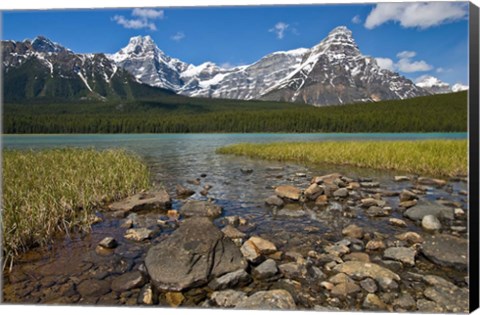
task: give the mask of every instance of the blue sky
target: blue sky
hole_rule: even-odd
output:
[[[3,12],[3,39],[22,40],[43,35],[79,53],[96,52],[114,53],[126,45],[131,36],[150,35],[161,49],[169,55],[194,64],[212,61],[220,65],[234,65],[249,64],[274,51],[313,46],[319,42],[336,26],[345,25],[351,29],[354,37],[363,54],[378,58],[382,66],[396,71],[413,80],[423,75],[429,74],[451,84],[468,82],[468,8],[465,3],[420,3],[336,5],[270,6],[246,7],[220,7],[132,9],[119,9],[8,11]]]

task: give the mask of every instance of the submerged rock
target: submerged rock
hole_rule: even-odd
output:
[[[153,233],[153,231],[149,229],[145,228],[131,228],[133,229],[128,229],[125,233],[124,237],[127,239],[139,242],[143,241],[152,237]]]
[[[301,194],[301,190],[296,187],[292,186],[285,185],[283,186],[278,186],[275,190],[276,195],[281,198],[285,198],[297,201],[300,199]]]
[[[422,220],[424,216],[428,215],[432,215],[440,219],[444,219],[453,220],[454,216],[453,209],[433,202],[421,201],[423,202],[418,202],[418,204],[412,207],[405,211],[404,215],[412,220],[417,221]]]
[[[186,217],[206,217],[215,218],[221,215],[222,211],[221,207],[209,201],[192,200],[188,200],[180,209],[180,214]]]
[[[112,203],[108,206],[111,211],[125,213],[124,217],[131,212],[135,212],[143,210],[168,210],[171,206],[171,199],[166,190],[162,189],[162,190],[155,191],[142,193],[137,194],[120,201]]]
[[[394,280],[399,281],[400,279],[399,275],[388,269],[373,263],[367,263],[359,261],[348,261],[334,267],[334,270],[338,272],[342,272],[346,274],[355,279],[360,280],[366,278],[370,278],[374,279],[378,282],[388,280]]]
[[[257,292],[238,303],[235,308],[242,309],[255,309],[262,310],[285,309],[292,310],[296,309],[296,305],[294,300],[291,294],[287,290],[277,289],[279,290],[261,291]]]
[[[179,184],[177,184],[176,187],[176,192],[177,196],[181,198],[185,198],[190,196],[196,193],[194,191]]]
[[[202,217],[187,218],[171,236],[149,250],[145,260],[145,265],[153,283],[158,289],[177,291],[206,284],[212,279],[237,270],[246,268],[247,264],[240,251],[233,241],[224,235],[208,218]]]

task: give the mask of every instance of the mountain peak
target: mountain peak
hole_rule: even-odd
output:
[[[31,43],[33,49],[38,52],[49,53],[53,53],[63,51],[65,50],[65,48],[57,43],[53,42],[49,39],[44,36],[40,35],[36,37],[35,37],[33,41]]]
[[[330,31],[329,35],[334,34],[347,34],[351,35],[352,33],[350,29],[348,27],[344,26],[337,26],[331,31]]]
[[[130,38],[128,45],[124,48],[121,50],[125,53],[130,53],[141,54],[146,52],[158,50],[158,49],[155,43],[151,37],[152,36],[146,35],[148,36],[144,36],[138,35],[140,36],[135,36]]]

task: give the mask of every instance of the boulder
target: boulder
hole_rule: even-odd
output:
[[[232,290],[228,289],[230,290],[217,291],[213,292],[211,296],[211,300],[218,306],[223,307],[233,307],[240,303],[241,301],[247,297],[246,293],[239,291]]]
[[[335,197],[344,198],[348,197],[348,189],[346,188],[341,188],[337,190],[333,193],[334,198]]]
[[[222,211],[221,207],[209,201],[192,200],[188,200],[180,209],[180,214],[186,217],[206,217],[215,218],[221,215]]]
[[[421,201],[414,206],[405,211],[404,215],[412,220],[417,221],[422,220],[424,216],[429,215],[433,215],[439,219],[443,219],[454,220],[454,214],[453,209],[439,204],[437,203],[425,201]]]
[[[123,200],[110,204],[108,208],[113,212],[124,213],[124,217],[131,212],[135,212],[143,210],[168,210],[171,206],[171,199],[166,190],[162,189],[157,191],[138,193]]]
[[[296,309],[296,305],[294,300],[292,296],[288,291],[281,289],[278,290],[262,291],[257,292],[238,303],[235,308],[242,309],[251,309],[266,310],[283,309],[292,310]]]
[[[247,263],[238,248],[231,239],[227,237],[206,217],[187,218],[169,237],[153,247],[146,253],[145,264],[153,284],[158,288],[163,290],[180,291],[189,288],[204,285],[214,278],[247,267]]]
[[[253,269],[252,274],[256,279],[267,279],[277,274],[278,270],[276,263],[273,259],[268,259],[262,263],[257,267]]]
[[[322,187],[315,183],[313,183],[304,191],[304,195],[310,200],[316,200],[323,192],[323,187]]]
[[[281,198],[285,198],[297,201],[300,199],[301,194],[301,190],[296,187],[292,186],[285,185],[281,186],[278,186],[275,190],[276,195]]]
[[[284,203],[282,199],[276,195],[271,195],[273,196],[268,197],[265,201],[266,204],[270,206],[275,206],[279,207],[283,206]]]
[[[468,265],[468,241],[465,239],[445,234],[441,234],[437,235],[427,236],[422,247],[422,252],[428,259],[437,264],[443,266],[452,267],[461,270],[466,270]]]

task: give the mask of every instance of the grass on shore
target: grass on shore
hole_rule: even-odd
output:
[[[56,232],[67,232],[73,229],[88,230],[95,217],[94,212],[95,207],[109,201],[122,198],[149,187],[149,172],[146,165],[137,157],[122,150],[113,150],[97,151],[93,149],[51,149],[38,151],[3,150],[3,191],[2,202],[3,206],[2,221],[4,264],[3,269],[8,263],[12,264],[16,255],[34,246],[42,246],[48,244]]]
[[[242,143],[217,149],[217,153],[239,155],[270,160],[303,162],[304,163],[324,163],[381,169],[396,170],[421,175],[444,176],[467,175],[468,153],[467,140],[419,140],[417,141],[351,141],[291,143],[250,144]]]

